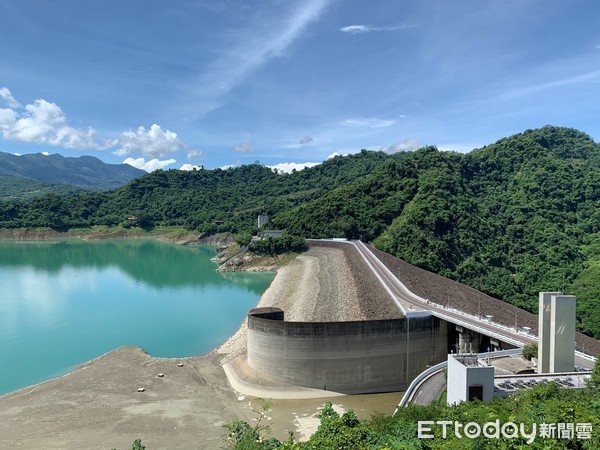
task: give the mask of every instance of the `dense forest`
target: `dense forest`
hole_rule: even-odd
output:
[[[317,166],[288,174],[278,174],[266,167],[255,164],[227,170],[155,171],[111,192],[79,194],[66,196],[51,194],[28,201],[5,201],[0,203],[0,228],[48,227],[61,230],[99,225],[120,226],[178,226],[209,233],[220,231],[239,233],[255,232],[257,214],[266,214],[271,218],[268,227],[286,229],[290,234],[308,237],[337,237],[360,238],[413,264],[465,283],[488,294],[530,310],[536,311],[538,290],[558,290],[578,296],[578,328],[600,339],[600,146],[584,133],[571,129],[548,126],[509,137],[466,154],[440,151],[434,147],[392,154],[364,150],[357,154],[333,158]]]
[[[91,191],[91,189],[84,188],[76,186],[63,184],[50,184],[20,177],[8,177],[0,176],[0,201],[21,200],[26,200],[34,197],[41,196],[52,193],[60,195],[71,195]]]

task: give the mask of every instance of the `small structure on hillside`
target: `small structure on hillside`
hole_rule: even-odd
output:
[[[266,215],[258,215],[257,221],[257,225],[258,229],[260,229],[264,227],[267,223],[269,219],[270,218]]]
[[[280,238],[282,237],[284,232],[281,230],[265,230],[261,235],[263,239],[269,238]]]

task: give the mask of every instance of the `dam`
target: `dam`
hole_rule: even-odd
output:
[[[535,332],[537,316],[455,282],[411,266],[411,270],[423,271],[418,277],[406,276],[410,280],[417,279],[427,287],[438,290],[437,298],[425,298],[415,294],[395,278],[387,266],[397,269],[397,260],[387,265],[377,259],[373,252],[361,243],[311,241],[311,248],[329,248],[343,251],[353,270],[367,286],[360,293],[361,308],[371,313],[363,315],[362,320],[321,320],[313,316],[312,320],[286,320],[286,311],[276,306],[260,307],[250,311],[247,318],[247,351],[245,362],[253,371],[268,379],[289,385],[347,394],[404,391],[417,375],[428,368],[447,359],[448,353],[487,352],[522,347],[525,343],[538,341]],[[577,345],[580,352],[587,347],[589,353],[600,350],[600,342],[577,333]],[[446,306],[439,297],[440,290],[446,294]],[[469,305],[459,309],[449,301]],[[328,298],[319,298],[320,302],[326,303]],[[378,272],[373,269],[375,265],[381,266]],[[385,288],[376,290],[376,283]],[[429,294],[423,287],[420,293]]]
[[[417,314],[410,318],[364,321],[332,322],[284,322],[284,312],[277,308],[259,308],[251,310],[248,316],[248,365],[261,373],[290,384],[349,394],[394,391],[404,390],[415,376],[422,371],[421,367],[431,366],[448,355],[447,345],[448,329],[447,323],[429,314]]]

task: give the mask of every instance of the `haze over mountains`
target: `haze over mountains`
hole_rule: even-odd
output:
[[[146,172],[126,164],[107,164],[93,156],[65,157],[59,154],[46,155],[41,153],[18,156],[10,153],[0,152],[0,185],[4,187],[14,184],[15,195],[19,196],[18,192],[26,191],[44,190],[61,193],[70,193],[78,191],[74,187],[90,190],[109,190],[119,187],[133,179],[146,174]],[[69,185],[70,187],[60,186],[53,189],[47,185]]]

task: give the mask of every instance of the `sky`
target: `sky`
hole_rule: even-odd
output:
[[[0,0],[0,151],[21,154],[40,152],[68,156],[93,155],[109,163],[128,163],[145,170],[229,167],[257,162],[286,171],[326,160],[330,155],[354,153],[364,149],[392,152],[413,150],[424,145],[436,145],[439,149],[466,152],[510,135],[549,124],[577,128],[600,141],[600,3],[596,0],[277,0],[126,0],[83,1],[79,0]]]

